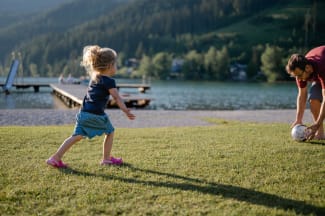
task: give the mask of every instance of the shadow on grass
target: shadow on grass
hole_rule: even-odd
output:
[[[325,146],[324,140],[314,140],[310,141],[307,141],[305,142],[313,145],[320,145]]]
[[[128,183],[135,184],[150,185],[156,187],[163,187],[176,189],[186,191],[191,191],[200,192],[204,194],[216,195],[241,201],[273,208],[277,208],[285,210],[292,210],[299,214],[306,214],[325,215],[325,208],[311,205],[304,202],[281,197],[276,195],[252,190],[236,186],[216,183],[189,177],[181,176],[176,174],[160,172],[152,170],[135,167],[130,164],[125,163],[121,168],[125,167],[133,171],[138,172],[150,173],[154,175],[163,176],[177,180],[183,180],[188,182],[180,183],[168,181],[169,182],[143,180],[134,178],[128,178],[116,176],[108,174],[98,174],[81,171],[70,168],[64,169],[60,169],[60,171],[66,174],[70,174],[82,176],[100,177],[106,180],[117,180]]]

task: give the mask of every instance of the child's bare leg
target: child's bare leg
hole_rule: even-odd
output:
[[[71,136],[65,140],[54,155],[52,155],[52,158],[56,160],[57,161],[61,160],[61,159],[66,152],[67,151],[69,150],[72,145],[79,141],[83,138],[81,135],[77,135],[75,136]]]
[[[110,133],[112,134],[106,134],[103,142],[103,160],[108,160],[110,159],[111,149],[112,151],[113,142],[114,132]]]

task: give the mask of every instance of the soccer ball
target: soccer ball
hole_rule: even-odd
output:
[[[291,133],[292,138],[296,141],[302,142],[300,141],[305,141],[307,136],[307,126],[301,124],[297,124],[299,125],[296,125],[292,128]]]

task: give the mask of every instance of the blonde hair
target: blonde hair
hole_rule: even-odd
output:
[[[83,59],[81,63],[82,66],[86,69],[90,76],[92,80],[97,80],[97,75],[102,73],[108,69],[108,68],[113,66],[116,62],[117,56],[117,54],[113,49],[109,48],[101,48],[100,46],[96,45],[92,45],[90,46],[85,46],[83,50]]]

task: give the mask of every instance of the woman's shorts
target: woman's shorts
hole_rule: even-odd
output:
[[[80,111],[76,116],[76,123],[75,128],[73,134],[73,136],[80,135],[86,137],[90,139],[94,137],[95,136],[99,136],[105,133],[106,134],[110,134],[114,132],[114,128],[111,123],[108,116],[106,114],[102,115],[98,115],[86,112]]]
[[[312,99],[320,100],[321,101],[323,100],[322,91],[322,87],[320,83],[318,82],[312,82],[311,86],[309,90],[308,101]]]

